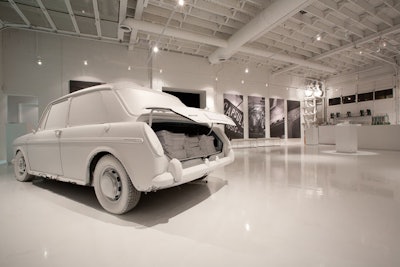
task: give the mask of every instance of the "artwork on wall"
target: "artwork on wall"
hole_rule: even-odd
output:
[[[287,121],[288,138],[300,138],[300,125],[301,127],[300,120],[300,101],[297,101],[287,100],[287,115],[288,123]]]
[[[225,133],[229,139],[240,139],[244,137],[244,130],[243,107],[243,95],[228,94],[224,94],[224,114],[231,118],[235,122],[236,126],[225,125]]]
[[[249,138],[264,138],[265,136],[265,99],[264,97],[252,96],[248,96],[248,104],[249,134]]]
[[[270,109],[270,137],[274,137],[285,138],[285,130],[284,123],[285,125],[284,108],[284,99],[271,98],[269,99]]]

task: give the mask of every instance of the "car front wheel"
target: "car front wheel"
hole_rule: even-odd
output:
[[[14,159],[14,172],[17,180],[23,182],[31,181],[33,177],[33,176],[28,173],[25,158],[22,152],[20,151],[18,151]]]
[[[134,187],[129,177],[121,163],[114,157],[110,155],[106,155],[100,159],[95,168],[93,180],[96,196],[99,202],[104,209],[113,214],[122,214],[127,212],[136,206],[140,200],[141,192]]]

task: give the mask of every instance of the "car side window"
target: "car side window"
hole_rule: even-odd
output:
[[[54,129],[65,128],[68,111],[68,103],[69,103],[66,99],[65,101],[59,102],[52,105],[49,112],[46,123],[45,128],[47,130]]]
[[[88,94],[77,96],[72,98],[71,103],[69,119],[69,126],[74,126],[95,124],[99,124],[107,122],[107,114],[105,106],[103,101],[102,96],[99,92],[94,92]]]

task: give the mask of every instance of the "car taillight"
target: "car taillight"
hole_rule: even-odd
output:
[[[157,136],[151,128],[151,127],[146,124],[144,124],[144,128],[145,134],[147,138],[149,145],[154,153],[159,156],[163,156],[164,155],[164,151],[160,142]]]

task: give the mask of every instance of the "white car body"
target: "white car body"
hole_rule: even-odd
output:
[[[215,169],[233,162],[234,156],[229,140],[217,124],[234,124],[231,119],[224,115],[186,106],[177,98],[171,95],[131,84],[106,84],[78,91],[62,97],[49,104],[42,116],[37,131],[17,138],[14,142],[15,157],[14,162],[17,179],[23,181],[28,180],[27,175],[39,176],[84,185],[93,185],[96,166],[101,158],[107,155],[116,159],[123,167],[119,172],[126,172],[135,190],[139,192],[148,192],[175,186],[192,181],[207,175]],[[165,148],[155,132],[164,130],[187,138],[191,136],[200,139],[204,137],[213,140],[213,153],[202,153],[189,157],[174,158],[167,154]],[[110,196],[110,202],[120,198],[121,184],[120,177],[112,172],[102,172],[98,187],[104,187],[102,193]],[[118,210],[101,205],[110,212],[120,214],[128,211],[131,207]]]

